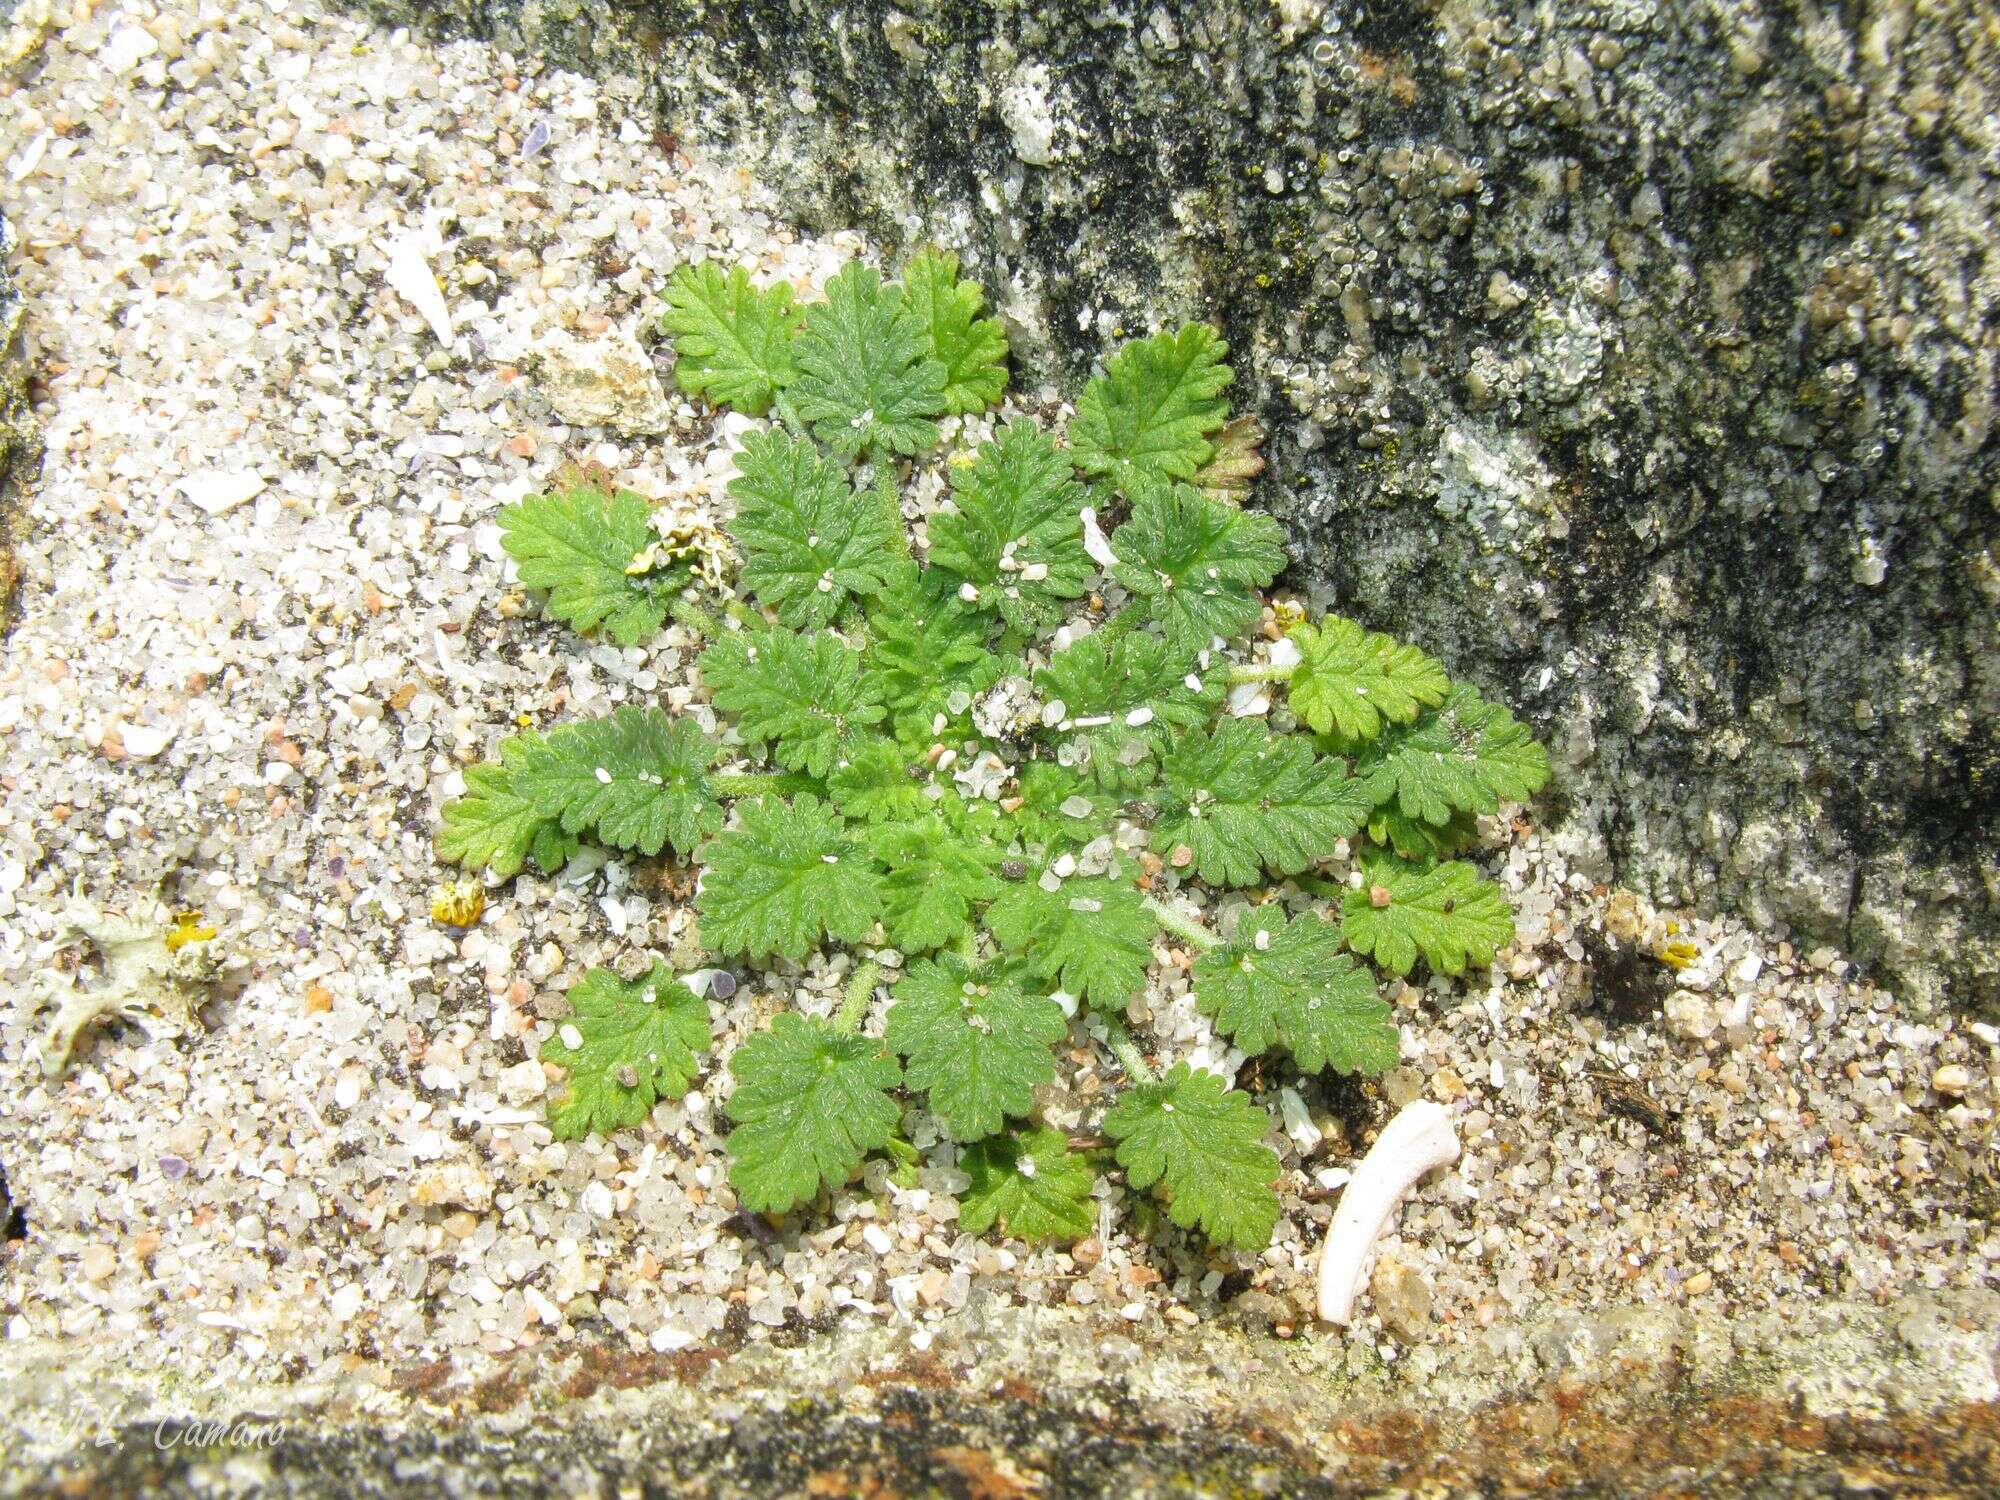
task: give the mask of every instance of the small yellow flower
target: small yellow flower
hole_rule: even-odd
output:
[[[478,921],[485,907],[485,890],[477,880],[466,879],[439,885],[432,890],[430,911],[433,921],[443,925],[469,927]]]
[[[208,942],[216,938],[217,930],[214,926],[203,924],[203,911],[190,909],[175,913],[172,927],[164,936],[164,945],[169,953],[178,953],[184,946]]]

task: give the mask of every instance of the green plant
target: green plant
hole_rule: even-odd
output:
[[[504,879],[529,862],[554,871],[587,840],[630,854],[691,856],[703,869],[696,905],[705,949],[772,969],[839,945],[854,959],[845,997],[831,1018],[784,1012],[730,1057],[730,1176],[743,1207],[786,1212],[847,1181],[871,1151],[914,1159],[900,1132],[906,1100],[919,1096],[964,1152],[963,1224],[1039,1239],[1087,1234],[1099,1154],[1031,1121],[1077,1013],[1094,1019],[1126,1078],[1100,1128],[1132,1188],[1159,1192],[1174,1220],[1229,1248],[1264,1246],[1279,1212],[1268,1114],[1212,1072],[1150,1063],[1123,1020],[1167,939],[1193,949],[1196,1004],[1248,1054],[1283,1050],[1298,1071],[1374,1072],[1396,1063],[1399,1037],[1360,953],[1391,974],[1488,962],[1514,931],[1501,891],[1453,855],[1476,839],[1475,816],[1535,792],[1549,767],[1524,727],[1420,651],[1342,619],[1270,613],[1264,594],[1287,560],[1277,523],[1236,505],[1262,467],[1254,421],[1228,421],[1226,345],[1203,324],[1128,344],[1082,392],[1065,443],[1021,416],[946,458],[951,493],[913,548],[901,499],[912,458],[936,447],[947,419],[980,413],[1003,393],[1007,341],[952,257],[925,252],[893,283],[851,264],[811,303],[706,264],[681,268],[665,291],[681,386],[775,420],[742,440],[727,538],[656,515],[639,497],[580,483],[503,510],[504,543],[553,616],[631,644],[675,618],[706,641],[699,670],[728,737],[646,706],[507,739],[442,815],[441,854]],[[559,1136],[633,1126],[688,1086],[709,1043],[703,979],[658,967],[636,982],[593,970],[541,1055],[569,1071],[548,1118]],[[1252,893],[1209,925],[1179,896],[1188,886]],[[1360,884],[1335,884],[1318,870],[1349,839]],[[1230,693],[1287,693],[1268,714],[1231,712]],[[879,1040],[863,1024],[884,986],[892,997]],[[1289,623],[1288,647],[1265,650],[1259,625]]]

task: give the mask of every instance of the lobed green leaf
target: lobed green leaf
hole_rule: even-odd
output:
[[[828,631],[799,635],[776,629],[753,629],[724,636],[704,651],[698,665],[716,706],[735,717],[738,730],[749,743],[770,743],[781,766],[824,778],[836,767],[855,734],[885,718],[873,684],[863,678],[861,654]]]
[[[1401,1041],[1386,1004],[1377,994],[1373,976],[1342,951],[1340,928],[1312,913],[1289,919],[1276,904],[1267,904],[1242,915],[1233,939],[1199,957],[1193,969],[1197,1004],[1246,1054],[1258,1055],[1280,1045],[1289,1049],[1300,1072],[1374,1073],[1396,1066]]]
[[[967,1148],[959,1164],[972,1180],[960,1198],[959,1228],[975,1234],[997,1226],[1002,1233],[1028,1241],[1074,1241],[1090,1234],[1094,1220],[1093,1190],[1096,1178],[1085,1157],[1071,1150],[1062,1132],[1042,1126],[1016,1135],[993,1135]]]
[[[1363,887],[1348,892],[1343,900],[1342,924],[1346,942],[1356,951],[1371,956],[1389,974],[1407,975],[1419,953],[1434,971],[1451,975],[1461,975],[1469,964],[1490,965],[1497,949],[1513,941],[1515,931],[1511,913],[1498,886],[1486,880],[1467,862],[1451,862],[1427,869],[1382,856],[1365,865]]]
[[[724,1109],[737,1124],[728,1138],[729,1174],[742,1207],[754,1212],[782,1213],[814,1198],[822,1187],[838,1188],[858,1169],[867,1153],[887,1145],[902,1115],[890,1092],[901,1083],[901,1068],[880,1042],[841,1032],[825,1020],[784,1012],[775,1017],[770,1031],[753,1034],[735,1051],[729,1068],[736,1083]]]
[[[1503,707],[1483,701],[1470,687],[1454,686],[1442,706],[1407,726],[1392,728],[1360,754],[1355,770],[1370,801],[1381,807],[1395,806],[1406,817],[1444,826],[1457,813],[1493,813],[1503,801],[1524,800],[1545,785],[1549,774],[1548,756],[1526,728]]]
[[[958,255],[927,248],[912,258],[904,268],[900,279],[906,304],[922,323],[927,343],[925,352],[945,369],[944,410],[953,414],[978,413],[999,400],[1006,385],[1008,346],[1004,326],[997,318],[981,317],[985,296],[978,283],[958,278]]]
[[[1083,548],[1081,514],[1085,493],[1072,477],[1070,465],[1052,439],[1031,422],[1017,419],[1006,424],[954,478],[953,511],[941,512],[929,520],[930,564],[956,577],[975,594],[977,607],[997,612],[1019,630],[1041,629],[1061,617],[1065,601],[1082,596],[1096,568]]]
[[[743,952],[753,958],[774,955],[798,961],[827,937],[852,942],[865,936],[883,911],[882,881],[860,846],[847,835],[834,811],[808,793],[788,804],[763,797],[737,804],[740,826],[723,832],[709,847],[697,902],[703,936],[711,948],[723,952]]]
[[[1213,454],[1207,435],[1221,427],[1227,418],[1227,401],[1220,396],[1233,377],[1224,361],[1229,348],[1209,324],[1188,324],[1176,331],[1129,343],[1108,361],[1105,373],[1086,384],[1068,431],[1075,466],[1087,477],[1099,478],[1132,500],[1174,481],[1191,481]]]
[[[655,535],[650,524],[651,506],[631,490],[609,492],[584,484],[554,494],[529,496],[501,508],[498,517],[504,548],[515,561],[523,584],[548,593],[547,611],[583,633],[600,629],[618,645],[632,646],[659,632],[674,598],[691,580],[686,566],[629,572]]]
[[[1181,1063],[1158,1082],[1140,1082],[1129,1088],[1103,1118],[1104,1132],[1118,1143],[1115,1155],[1135,1190],[1159,1186],[1167,1197],[1170,1216],[1178,1226],[1199,1229],[1218,1246],[1257,1251],[1268,1244],[1280,1210],[1274,1186],[1279,1170],[1279,1156],[1262,1142],[1271,1118],[1244,1094],[1227,1088],[1218,1076]]]
[[[516,784],[516,774],[543,738],[530,733],[510,737],[499,744],[499,760],[472,766],[465,772],[465,794],[444,806],[436,844],[440,857],[473,870],[488,869],[502,880],[516,874],[531,857],[544,874],[558,871],[578,849],[578,839],[563,830],[560,819],[542,804],[524,794]]]
[[[931,333],[923,318],[906,305],[901,289],[883,284],[877,271],[852,261],[826,283],[825,300],[806,305],[803,331],[793,346],[798,371],[791,394],[800,418],[811,425],[815,437],[848,461],[864,453],[913,454],[936,445],[940,434],[935,418],[946,412],[946,366],[931,354]]]
[[[988,907],[985,918],[988,928],[1005,948],[1023,956],[1031,971],[1098,1008],[1119,1010],[1143,987],[1157,929],[1135,889],[1105,876],[1062,881],[1053,891],[1032,880],[1009,886]]]
[[[605,719],[562,725],[526,746],[512,775],[514,791],[559,820],[566,834],[588,834],[611,848],[657,855],[665,846],[686,854],[722,826],[723,814],[707,779],[718,748],[691,719],[671,718],[659,710],[625,705]]]
[[[1254,885],[1263,869],[1282,875],[1298,874],[1334,852],[1336,843],[1361,828],[1372,806],[1341,760],[1317,757],[1303,737],[1274,735],[1256,718],[1229,718],[1207,731],[1190,731],[1167,752],[1160,800],[1163,811],[1152,828],[1156,846],[1187,845],[1200,878],[1218,886]]]
[[[1318,627],[1308,624],[1295,625],[1289,634],[1301,654],[1288,685],[1289,700],[1301,719],[1317,732],[1338,734],[1345,743],[1358,744],[1376,738],[1386,722],[1409,722],[1422,708],[1442,704],[1452,686],[1442,665],[1418,649],[1340,617],[1328,616]]]
[[[1182,484],[1147,489],[1135,501],[1130,518],[1114,532],[1109,545],[1119,562],[1113,573],[1163,631],[1169,644],[1183,661],[1210,647],[1211,639],[1237,637],[1258,620],[1263,606],[1255,591],[1269,585],[1285,565],[1284,532],[1272,518],[1219,503]]]
[[[876,491],[853,491],[844,472],[809,443],[774,429],[747,434],[737,457],[738,472],[728,487],[739,508],[728,528],[745,553],[741,582],[794,630],[823,626],[833,621],[848,598],[879,595],[905,543],[899,517]]]
[[[673,337],[676,355],[675,378],[682,391],[734,406],[749,415],[763,415],[779,389],[790,383],[796,372],[791,348],[799,318],[790,286],[780,281],[761,291],[754,290],[743,267],[733,266],[724,271],[711,261],[678,266],[665,288],[660,331]]]
[[[626,981],[610,969],[591,969],[568,994],[573,1014],[540,1046],[540,1060],[569,1070],[563,1091],[548,1100],[550,1130],[559,1139],[578,1139],[594,1131],[608,1133],[642,1124],[658,1100],[682,1097],[699,1069],[699,1058],[711,1045],[707,1003],[688,988],[665,962],[656,962],[648,974]]]
[[[971,966],[954,954],[916,961],[894,989],[884,1038],[905,1059],[907,1085],[927,1092],[931,1109],[953,1140],[972,1141],[1001,1131],[1007,1117],[1027,1115],[1034,1108],[1034,1090],[1055,1077],[1051,1047],[1068,1032],[1063,1011],[1048,997],[1026,991],[1008,965]]]

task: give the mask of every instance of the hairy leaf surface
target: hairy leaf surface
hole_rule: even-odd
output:
[[[498,518],[505,550],[515,560],[523,584],[548,593],[548,612],[581,632],[601,631],[619,645],[632,646],[659,632],[674,597],[689,583],[689,569],[681,567],[630,573],[636,558],[654,539],[648,502],[629,490],[610,492],[581,484],[558,493],[530,496],[501,508]]]
[[[703,395],[754,416],[765,413],[777,391],[790,382],[796,373],[791,348],[799,320],[790,286],[780,281],[761,291],[753,288],[743,267],[731,266],[726,273],[711,261],[678,266],[667,285],[660,329],[675,339],[675,382],[689,395]]]
[[[753,1034],[735,1051],[729,1066],[736,1085],[724,1108],[737,1125],[728,1138],[729,1174],[742,1206],[754,1212],[783,1213],[811,1199],[824,1187],[838,1188],[857,1170],[866,1154],[885,1145],[895,1133],[902,1112],[889,1092],[901,1083],[901,1068],[879,1041],[839,1032],[827,1021],[784,1011],[775,1017],[770,1031]]]
[[[1446,824],[1455,813],[1492,813],[1505,800],[1524,800],[1545,785],[1550,770],[1547,755],[1527,728],[1502,707],[1482,700],[1470,687],[1455,687],[1442,706],[1405,727],[1392,728],[1360,755],[1355,768],[1370,799],[1379,806],[1395,805],[1404,815],[1436,825]]]
[[[1224,361],[1229,348],[1207,324],[1189,324],[1176,331],[1129,343],[1108,361],[1104,374],[1087,383],[1068,430],[1075,465],[1087,477],[1100,478],[1130,499],[1174,481],[1192,480],[1214,451],[1206,436],[1224,425],[1228,402],[1220,396],[1233,377]]]
[[[568,1069],[566,1085],[547,1103],[550,1129],[558,1139],[577,1139],[593,1131],[606,1133],[642,1124],[658,1100],[681,1098],[699,1069],[699,1058],[712,1042],[706,1001],[695,995],[664,962],[657,962],[645,976],[627,981],[608,968],[591,969],[568,994],[573,1013],[541,1044],[539,1059]]]
[[[1094,1175],[1085,1157],[1071,1150],[1062,1132],[1042,1126],[1016,1135],[994,1135],[967,1148],[959,1164],[972,1180],[960,1198],[959,1227],[972,1234],[997,1226],[1002,1233],[1027,1241],[1073,1241],[1090,1234],[1094,1223]]]
[[[1035,681],[1046,703],[1061,703],[1065,714],[1055,731],[1080,741],[1091,776],[1107,791],[1133,792],[1150,785],[1159,773],[1158,757],[1176,735],[1208,721],[1226,693],[1225,672],[1217,666],[1204,673],[1193,669],[1160,638],[1136,630],[1095,631],[1053,655]]]
[[[1472,864],[1453,861],[1427,870],[1384,856],[1365,866],[1363,887],[1344,896],[1342,922],[1346,943],[1356,951],[1371,956],[1389,974],[1407,975],[1419,954],[1436,972],[1461,975],[1469,964],[1489,965],[1497,949],[1513,941],[1515,931],[1511,913],[1498,886],[1480,877]]]
[[[559,726],[526,748],[513,775],[514,790],[557,818],[567,834],[589,834],[608,847],[656,855],[666,846],[685,854],[722,826],[723,814],[706,776],[717,749],[692,719],[672,718],[658,710],[625,705],[606,718]]]
[[[1298,624],[1289,633],[1301,656],[1288,685],[1290,701],[1302,720],[1319,733],[1336,733],[1351,745],[1374,739],[1386,722],[1402,723],[1414,719],[1422,708],[1442,704],[1452,686],[1442,665],[1418,649],[1340,617],[1329,616],[1318,626]]]
[[[759,600],[774,607],[785,624],[799,630],[829,624],[850,596],[871,597],[881,592],[904,543],[899,519],[876,491],[853,491],[844,472],[809,443],[776,429],[748,434],[737,457],[738,472],[728,487],[739,508],[728,528],[746,554],[740,578]]]
[[[1248,1096],[1227,1088],[1219,1077],[1181,1063],[1157,1082],[1133,1084],[1104,1116],[1104,1132],[1119,1143],[1115,1154],[1135,1189],[1159,1186],[1167,1196],[1170,1216],[1177,1225],[1199,1229],[1217,1245],[1255,1251],[1268,1245],[1280,1209],[1274,1188],[1280,1158],[1261,1141],[1272,1121]]]
[[[924,324],[928,356],[943,366],[945,373],[944,406],[947,413],[978,413],[998,401],[1006,385],[1008,345],[1004,325],[996,318],[981,316],[986,299],[978,283],[958,278],[958,255],[927,248],[911,259],[902,272],[901,281],[907,306]]]
[[[1085,999],[1093,1007],[1119,1010],[1144,984],[1156,927],[1133,888],[1107,877],[1068,879],[1052,892],[1035,880],[1009,886],[986,910],[987,927],[1008,950],[1021,954],[1035,975]]]
[[[1224,718],[1210,731],[1191,731],[1166,754],[1160,817],[1154,825],[1154,841],[1162,850],[1184,842],[1193,853],[1195,870],[1212,885],[1253,885],[1264,868],[1281,875],[1296,874],[1333,853],[1336,842],[1360,829],[1372,806],[1340,759],[1316,757],[1303,737],[1273,735],[1259,719]]]
[[[1194,970],[1197,1004],[1247,1053],[1255,1056],[1281,1044],[1289,1050],[1301,1073],[1315,1073],[1329,1067],[1344,1073],[1374,1073],[1397,1065],[1400,1040],[1386,1003],[1378,997],[1373,976],[1342,951],[1340,928],[1312,913],[1290,919],[1273,903],[1243,914],[1232,940],[1200,956]]]
[[[703,937],[717,951],[800,960],[825,937],[854,942],[867,934],[882,910],[881,880],[860,845],[848,837],[834,811],[807,793],[788,804],[764,798],[738,803],[740,826],[726,831],[710,845],[697,902]]]
[[[465,774],[465,794],[444,806],[436,844],[440,857],[474,870],[489,869],[500,879],[511,877],[531,858],[544,873],[554,873],[577,851],[577,839],[563,830],[558,816],[519,790],[515,778],[521,767],[541,743],[542,735],[527,732],[501,741],[498,759],[470,767]]]
[[[927,1091],[931,1108],[952,1138],[968,1142],[1000,1131],[1007,1117],[1027,1115],[1035,1105],[1034,1090],[1055,1077],[1051,1046],[1066,1034],[1067,1024],[1060,1008],[1046,996],[1026,991],[1010,968],[1002,965],[969,966],[956,955],[916,961],[895,987],[885,1035],[890,1046],[905,1057],[908,1086]]]
[[[781,630],[758,629],[724,636],[704,652],[698,664],[716,706],[735,716],[740,733],[751,743],[771,743],[780,765],[824,778],[841,758],[851,735],[882,720],[885,712],[862,674],[860,654],[829,632],[798,636]]]
[[[1263,606],[1255,591],[1268,585],[1285,566],[1284,533],[1275,521],[1260,513],[1242,511],[1212,500],[1183,484],[1150,488],[1135,501],[1130,518],[1112,535],[1111,548],[1120,562],[1114,573],[1164,632],[1167,640],[1184,661],[1210,645],[1211,638],[1235,638],[1257,620]]]
[[[827,447],[849,461],[865,452],[917,453],[939,441],[936,418],[946,412],[946,366],[930,354],[931,336],[922,318],[906,304],[901,288],[884,285],[876,271],[856,261],[848,264],[827,283],[825,300],[805,306],[803,331],[793,346],[798,372],[791,393],[799,415]]]
[[[1096,567],[1082,548],[1082,488],[1073,480],[1069,463],[1051,439],[1031,422],[1017,419],[1006,424],[997,437],[981,444],[975,459],[955,474],[953,496],[956,511],[937,514],[929,522],[930,562],[971,586],[980,608],[997,612],[1018,629],[1040,628],[1059,618],[1065,601],[1082,596]]]

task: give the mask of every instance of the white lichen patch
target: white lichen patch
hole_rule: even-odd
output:
[[[1553,497],[1556,482],[1528,436],[1460,426],[1445,432],[1434,466],[1437,488],[1434,506],[1440,514],[1473,528],[1481,551],[1519,553],[1534,548],[1545,535],[1563,536],[1568,530]]]
[[[132,1022],[156,1039],[201,1029],[199,1007],[232,966],[227,950],[215,944],[215,929],[199,925],[199,913],[186,913],[179,921],[135,920],[110,912],[79,893],[65,905],[53,939],[53,957],[71,960],[68,968],[37,972],[34,987],[40,1002],[55,1009],[38,1053],[42,1074],[51,1079],[64,1076],[90,1028],[112,1019]]]

